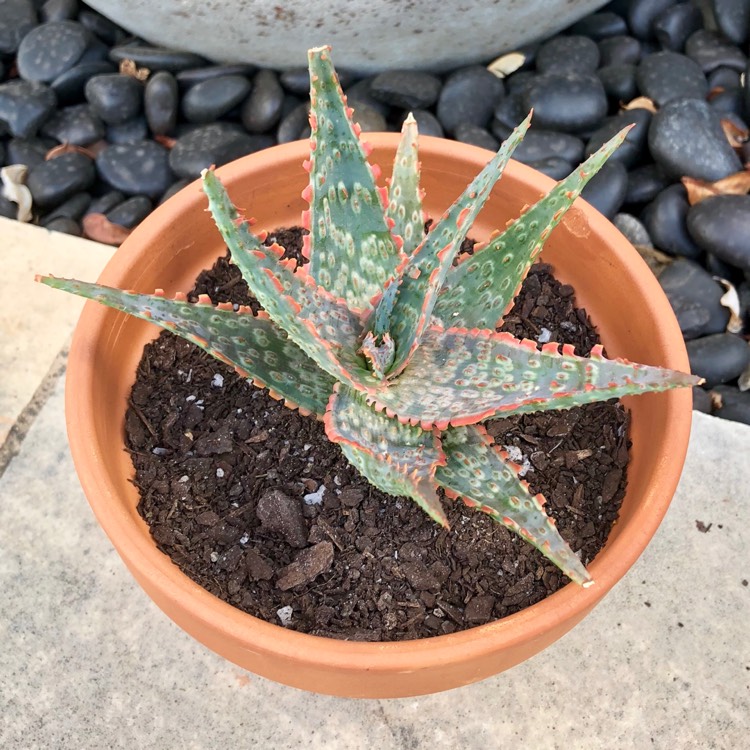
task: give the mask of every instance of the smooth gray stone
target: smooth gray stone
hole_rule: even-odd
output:
[[[721,406],[713,411],[714,415],[721,418],[746,424],[750,424],[750,391],[746,391],[742,392],[737,388],[725,385],[720,385],[711,390],[721,399]]]
[[[586,36],[572,35],[570,36],[557,36],[543,43],[537,51],[536,60],[536,68],[539,73],[551,72],[556,73],[570,72],[575,73],[592,73],[598,68],[600,61],[600,53],[596,42]]]
[[[718,67],[729,67],[739,71],[743,71],[747,63],[747,57],[741,50],[733,45],[716,32],[700,29],[692,34],[688,39],[685,46],[685,53],[691,58],[707,73]]]
[[[628,174],[628,188],[625,201],[628,204],[643,204],[654,200],[661,191],[667,188],[670,184],[662,169],[657,164],[647,164],[630,170]]]
[[[689,260],[680,258],[668,265],[660,274],[658,280],[672,307],[684,337],[688,339],[724,332],[729,318],[729,311],[719,302],[725,291],[700,265]]]
[[[188,89],[199,83],[220,77],[232,75],[239,75],[248,78],[252,76],[256,69],[253,65],[243,63],[233,64],[209,65],[202,67],[187,69],[176,72],[175,77],[179,86],[183,89]]]
[[[562,158],[554,156],[532,162],[527,165],[551,178],[558,181],[568,176],[573,171],[573,165]]]
[[[300,67],[287,70],[281,73],[279,80],[283,88],[293,94],[301,96],[305,96],[308,94],[310,85],[308,68]]]
[[[511,95],[518,93],[523,93],[536,78],[538,74],[531,70],[521,69],[504,79],[504,84],[507,94]]]
[[[149,78],[146,84],[144,92],[144,112],[149,128],[154,135],[167,135],[173,132],[177,122],[179,106],[179,95],[177,82],[173,74],[168,71],[158,71]]]
[[[149,215],[152,209],[152,204],[148,197],[141,195],[137,195],[131,197],[109,211],[106,215],[109,221],[129,229],[133,228]]]
[[[693,410],[708,414],[712,414],[713,405],[712,398],[708,391],[699,386],[692,387],[693,401]]]
[[[58,217],[43,225],[46,229],[78,237],[82,235],[82,230],[80,224],[76,221],[68,217]]]
[[[6,160],[8,164],[24,164],[30,169],[44,161],[47,153],[51,149],[44,141],[37,139],[12,138],[7,144],[7,151]]]
[[[489,131],[484,128],[468,123],[463,123],[458,126],[454,133],[454,137],[457,141],[494,151],[499,149],[500,143]]]
[[[750,4],[745,0],[710,0],[710,5],[719,30],[726,37],[736,45],[743,45],[747,42],[750,29]]]
[[[17,204],[7,199],[0,193],[0,217],[16,220],[18,206]]]
[[[212,165],[218,166],[265,147],[274,141],[267,136],[252,136],[237,128],[224,123],[215,123],[198,126],[188,133],[178,138],[174,146],[169,153],[169,165],[177,177],[197,178],[202,170]],[[152,192],[143,190],[139,191],[151,195],[160,195],[175,181],[172,176],[159,191]]]
[[[162,204],[185,187],[192,183],[193,180],[189,178],[182,178],[171,185],[160,198],[158,205]]]
[[[354,107],[352,118],[354,122],[358,124],[363,132],[383,132],[389,130],[386,120],[380,113],[380,112],[364,103],[358,102]],[[423,132],[421,126],[419,129],[420,134],[428,135],[431,133]],[[427,113],[435,120],[434,115]]]
[[[250,82],[245,76],[234,75],[215,78],[198,83],[187,91],[182,98],[182,113],[187,121],[202,124],[212,122],[221,117],[245,99],[252,87]]]
[[[113,63],[106,61],[93,61],[89,62],[80,62],[53,80],[50,86],[57,96],[59,105],[74,104],[84,101],[84,91],[86,83],[94,76],[116,72]]]
[[[455,71],[447,78],[440,92],[436,112],[438,119],[447,132],[453,133],[458,125],[465,123],[486,127],[492,116],[494,108],[504,93],[503,81],[481,66],[472,66]]]
[[[664,10],[654,21],[652,29],[657,41],[664,49],[678,52],[683,50],[690,35],[701,28],[703,24],[703,15],[697,6],[689,2],[680,2]]]
[[[76,221],[80,219],[87,211],[92,202],[92,198],[90,194],[86,192],[82,192],[74,195],[52,210],[43,217],[40,222],[42,226],[46,226],[55,219],[60,218],[68,218]]]
[[[705,379],[705,387],[710,387],[732,381],[739,376],[750,363],[750,345],[739,336],[729,333],[718,333],[686,342],[686,347],[690,362],[691,372]]]
[[[95,113],[106,123],[110,125],[119,125],[135,117],[142,111],[144,85],[135,78],[131,76],[114,73],[94,76],[86,84],[84,89],[86,98]]]
[[[436,137],[444,137],[443,127],[438,119],[430,111],[426,110],[417,109],[412,111],[412,114],[416,120],[420,136],[425,135]],[[357,114],[355,109],[355,120],[357,120]],[[382,127],[384,131],[388,127]]]
[[[610,99],[617,103],[630,101],[636,97],[638,93],[638,88],[636,80],[636,66],[632,65],[611,65],[600,68],[596,73],[604,88],[605,92]]]
[[[387,118],[390,111],[390,106],[372,96],[371,89],[371,83],[375,76],[371,76],[355,82],[344,90],[350,106],[354,107],[356,102],[362,102],[376,109],[382,115]]]
[[[745,94],[743,88],[737,87],[735,88],[728,88],[723,91],[718,92],[710,98],[709,105],[722,117],[726,116],[729,117],[743,118],[745,115]]]
[[[0,17],[0,54],[14,55],[17,51],[21,42],[26,35],[37,23],[37,14],[33,3],[29,0],[4,0]]]
[[[624,141],[608,160],[610,162],[620,162],[627,167],[631,167],[639,160],[646,149],[648,130],[652,117],[652,113],[645,109],[636,108],[631,110],[624,110],[615,116],[609,119],[597,130],[592,134],[587,144],[585,152],[587,158],[623,129],[628,126],[634,125],[627,135]]]
[[[742,86],[742,72],[724,66],[713,69],[707,76],[707,79],[709,87],[709,91],[718,87],[729,89]]]
[[[94,184],[96,177],[96,172],[93,161],[86,155],[76,152],[66,153],[38,164],[29,171],[26,183],[31,193],[35,205],[42,209],[56,207],[73,195],[86,190]]]
[[[140,67],[145,67],[153,71],[165,70],[175,72],[193,68],[200,68],[207,64],[206,60],[200,56],[192,53],[153,46],[135,45],[124,45],[113,48],[109,54],[110,59],[117,63],[130,58]]]
[[[143,116],[138,116],[125,122],[108,126],[106,133],[106,140],[111,144],[131,144],[140,142],[146,140],[149,135],[149,131],[147,123]]]
[[[280,144],[300,139],[304,131],[308,127],[309,109],[309,105],[305,103],[301,103],[285,115],[282,118],[277,129],[276,136],[277,142]]]
[[[685,190],[682,185],[673,185],[660,192],[657,196],[644,210],[641,217],[650,234],[656,248],[668,253],[696,260],[700,259],[703,254],[701,249],[692,238],[687,227],[687,218],[689,207]]]
[[[550,157],[559,157],[572,164],[578,164],[583,160],[584,152],[584,144],[582,140],[573,135],[543,130],[536,130],[532,127],[526,134],[524,138],[513,153],[513,158],[524,163],[537,162]]]
[[[108,57],[110,48],[102,41],[92,35],[92,38],[83,54],[76,64],[82,64],[90,62],[111,62]]]
[[[19,79],[15,79],[0,84],[0,124],[4,123],[13,137],[29,138],[34,136],[42,123],[49,117],[56,107],[56,98],[54,92],[43,83]]]
[[[612,219],[624,202],[627,189],[627,171],[624,165],[618,162],[608,161],[590,180],[581,193],[582,197],[590,203],[607,218]]]
[[[153,141],[147,140],[138,143],[110,145],[97,155],[96,164],[99,175],[109,186],[128,195],[146,195],[152,198],[160,196],[174,181],[174,175],[170,166],[170,151]]]
[[[708,92],[708,85],[704,74],[699,65],[687,56],[671,51],[664,51],[649,56],[642,60],[637,69],[636,78],[641,93],[651,99],[659,107],[673,100],[682,98],[701,99],[705,98]]]
[[[606,93],[599,78],[593,74],[566,73],[562,74],[546,73],[536,77],[523,94],[523,103],[526,110],[534,109],[534,122],[537,127],[568,132],[579,132],[598,124],[606,114],[608,107]]]
[[[690,207],[687,216],[687,227],[694,241],[705,250],[714,254],[730,265],[746,270],[750,270],[750,195],[720,195],[707,198]]]
[[[75,65],[81,58],[92,40],[90,33],[81,25],[73,21],[59,21],[39,25],[26,34],[18,48],[17,63],[19,72],[22,78],[33,81],[50,82]]]
[[[98,213],[105,214],[110,210],[125,200],[125,195],[119,191],[113,190],[104,194],[93,200],[86,210],[86,214]]]
[[[45,122],[41,129],[41,134],[53,138],[61,143],[68,143],[81,146],[86,146],[103,139],[107,130],[100,118],[93,113],[89,105],[85,104],[80,104],[64,108],[57,111]]]
[[[668,175],[677,178],[688,176],[710,181],[715,181],[741,170],[742,164],[724,135],[719,117],[703,99],[680,99],[668,103],[655,114],[652,120],[648,137],[650,151],[655,161],[660,164]]]
[[[641,60],[641,42],[633,37],[624,34],[601,40],[598,45],[600,53],[600,67],[616,65],[635,65]]]
[[[528,110],[525,110],[522,93],[511,93],[501,99],[494,109],[494,118],[489,127],[493,132],[501,141],[506,139],[510,134],[514,128],[520,124],[528,114]]]
[[[391,70],[377,75],[371,82],[371,94],[377,99],[390,105],[406,109],[428,108],[436,102],[440,93],[441,81],[437,76],[422,71],[400,70]]]
[[[640,40],[650,40],[655,38],[655,31],[653,27],[656,20],[667,8],[674,4],[675,0],[631,0],[628,7],[627,16],[628,25],[633,35]]]
[[[614,36],[627,34],[628,30],[627,23],[623,17],[612,11],[604,11],[591,14],[578,21],[571,26],[569,30],[571,34],[580,35],[596,40],[600,40]]]
[[[127,35],[123,29],[98,12],[86,9],[82,9],[78,16],[78,21],[93,34],[107,45],[111,46],[115,45],[124,39]]]
[[[75,20],[79,14],[80,6],[79,0],[48,0],[40,7],[40,20],[43,22],[70,20]]]
[[[271,129],[280,119],[284,98],[284,93],[276,73],[270,70],[260,70],[254,77],[252,91],[243,104],[241,112],[241,121],[246,130],[251,133],[264,133]],[[350,106],[355,106],[350,99]]]
[[[628,240],[633,246],[652,248],[653,244],[647,229],[643,223],[636,217],[627,213],[617,213],[612,220],[616,227]]]

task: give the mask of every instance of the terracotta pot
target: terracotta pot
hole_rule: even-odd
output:
[[[632,416],[632,450],[627,489],[620,516],[605,547],[589,567],[596,583],[586,590],[571,583],[538,604],[496,622],[454,634],[398,643],[353,643],[296,633],[250,616],[216,598],[184,575],[155,545],[136,509],[140,497],[129,480],[135,472],[123,447],[123,426],[127,399],[144,345],[159,333],[155,327],[89,301],[76,329],[68,365],[66,403],[69,439],[76,468],[94,513],[133,575],[160,608],[181,627],[208,647],[248,670],[286,684],[318,692],[351,697],[396,697],[435,692],[471,683],[514,666],[548,646],[578,623],[632,566],[659,525],[677,485],[688,443],[692,404],[689,389],[625,399]],[[610,223],[581,200],[551,236],[542,255],[563,282],[573,284],[579,303],[589,311],[611,356],[688,371],[688,361],[678,325],[661,288],[634,249]],[[138,227],[116,253],[99,280],[104,284],[146,292],[162,286],[169,294],[190,289],[199,271],[210,266],[225,250],[196,181],[159,208]],[[297,224],[304,205],[300,195],[308,177],[301,166],[309,145],[298,141],[251,155],[217,170],[236,204],[252,212],[261,230]],[[446,140],[424,137],[419,144],[427,212],[438,217],[490,158],[488,151]],[[511,162],[470,234],[480,240],[551,188],[552,180],[523,165]],[[368,134],[376,163],[389,167],[397,142],[396,134]]]

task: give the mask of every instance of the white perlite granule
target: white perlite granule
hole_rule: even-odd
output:
[[[509,445],[503,447],[511,461],[519,465],[521,469],[518,473],[518,477],[524,477],[527,472],[532,468],[529,459],[524,456],[520,448],[516,446]]]
[[[284,626],[288,626],[291,622],[292,618],[293,610],[292,606],[288,605],[278,609],[276,613],[283,627]]]
[[[219,478],[223,478],[225,474],[224,470],[221,468],[217,468],[216,471],[216,477]]]
[[[215,373],[211,382],[211,386],[216,388],[220,388],[223,386],[224,380],[223,376],[219,373]]]
[[[310,505],[317,505],[322,503],[324,494],[326,489],[325,485],[320,485],[319,489],[315,492],[304,495],[304,500],[305,504]]]

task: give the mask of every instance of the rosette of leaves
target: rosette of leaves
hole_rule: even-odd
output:
[[[541,346],[496,331],[545,240],[589,180],[626,136],[621,132],[533,206],[473,254],[454,263],[465,236],[530,124],[530,117],[520,124],[494,157],[426,234],[419,175],[417,128],[412,116],[405,121],[388,190],[376,186],[378,170],[367,162],[369,152],[342,94],[327,46],[309,51],[311,89],[309,183],[303,194],[310,207],[303,214],[306,264],[283,258],[283,248],[254,233],[228,197],[212,169],[203,172],[203,185],[213,217],[247,285],[264,309],[260,313],[226,304],[212,305],[208,296],[190,304],[183,294],[168,300],[160,290],[151,296],[92,284],[46,277],[41,281],[150,321],[193,342],[290,407],[323,420],[328,438],[339,445],[350,462],[374,485],[388,494],[411,497],[436,522],[447,525],[438,490],[481,510],[535,546],[576,583],[589,585],[591,577],[544,511],[544,497],[532,495],[509,456],[494,443],[481,423],[512,414],[566,408],[627,395],[694,385],[698,379],[672,370],[604,358],[601,347],[595,347],[588,358],[577,356],[571,346],[548,343]]]

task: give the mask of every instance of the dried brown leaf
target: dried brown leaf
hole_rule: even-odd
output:
[[[740,302],[738,293],[734,285],[727,280],[717,276],[712,277],[726,289],[725,293],[720,300],[720,304],[728,309],[730,313],[730,317],[726,327],[726,331],[732,333],[741,333],[743,326],[740,310]]]
[[[145,81],[151,73],[150,69],[144,67],[140,68],[136,65],[135,61],[131,59],[125,59],[120,62],[119,69],[120,74],[133,77],[140,81]]]
[[[50,149],[45,155],[45,160],[49,160],[67,153],[80,153],[85,155],[94,160],[96,153],[85,147],[68,143],[63,143]]]
[[[747,195],[750,191],[750,171],[743,170],[714,182],[710,182],[688,177],[683,177],[682,182],[686,189],[688,201],[692,206],[708,197],[720,195]]]
[[[621,103],[621,110],[645,109],[653,113],[657,111],[656,105],[654,104],[653,100],[645,96],[640,96],[627,103]]]
[[[523,53],[515,51],[503,55],[497,58],[487,65],[487,70],[492,73],[497,77],[504,78],[519,69],[525,63],[526,57]]]
[[[165,135],[158,134],[153,137],[153,141],[154,140],[166,148],[170,150],[173,148],[176,142],[175,138]]]
[[[117,224],[111,223],[104,214],[98,213],[93,213],[84,216],[82,223],[84,236],[89,239],[105,244],[112,245],[120,245],[129,235],[131,230]]]
[[[16,215],[16,220],[23,222],[31,222],[33,200],[29,189],[25,184],[28,169],[27,165],[16,164],[3,167],[0,171],[0,194],[8,200],[17,204]]]
[[[750,131],[742,128],[737,125],[729,119],[721,119],[721,123],[722,129],[728,141],[732,148],[739,149],[750,137]]]

